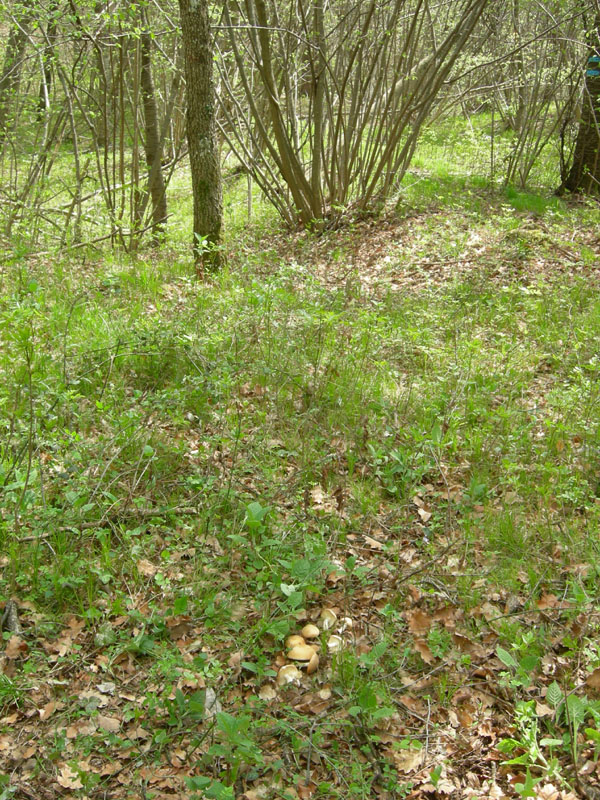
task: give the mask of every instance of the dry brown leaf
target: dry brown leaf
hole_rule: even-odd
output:
[[[72,616],[67,620],[68,630],[63,631],[63,635],[67,633],[75,639],[85,628],[85,621],[80,618]]]
[[[96,708],[103,708],[107,706],[109,702],[109,698],[108,697],[97,692],[92,690],[85,690],[79,693],[79,697],[84,700],[91,701],[91,704]]]
[[[420,588],[412,584],[407,587],[411,597],[413,603],[417,603],[421,598],[423,594]]]
[[[116,688],[116,684],[113,682],[103,682],[96,685],[97,690],[103,694],[114,695]]]
[[[596,668],[586,679],[586,685],[593,689],[600,689],[600,668]]]
[[[501,616],[502,616],[499,608],[493,605],[488,600],[481,605],[479,610],[483,616],[488,622]]]
[[[48,719],[54,711],[56,707],[56,703],[52,701],[45,705],[42,709],[39,709],[40,720],[44,721]]]
[[[556,595],[548,593],[541,595],[541,596],[537,602],[537,606],[539,610],[544,610],[554,608],[560,603]]]
[[[294,705],[295,710],[303,714],[311,714],[315,715],[322,714],[329,706],[329,702],[326,700],[320,699],[317,694],[309,693],[303,696],[300,702]]]
[[[461,615],[461,610],[449,605],[434,611],[433,619],[442,623],[446,628],[451,629],[455,628],[457,617]]]
[[[8,641],[4,653],[5,657],[10,660],[16,660],[26,653],[28,648],[26,642],[20,637],[16,635],[12,635]]]
[[[464,728],[468,728],[472,725],[473,721],[473,717],[471,713],[465,708],[457,708],[456,711],[457,718],[460,724]]]
[[[336,569],[328,574],[326,578],[326,582],[328,586],[335,586],[341,581],[345,579],[345,573],[340,569]]]
[[[296,785],[296,790],[299,797],[303,800],[309,800],[314,794],[317,787],[316,783],[311,782],[308,784],[306,784],[301,781]]]
[[[97,719],[99,727],[109,732],[115,732],[119,731],[121,725],[121,721],[115,717],[102,715],[98,715]]]
[[[436,798],[438,798],[443,795],[453,795],[456,793],[457,787],[445,777],[441,777],[437,782],[435,786],[433,784],[429,783],[422,784],[419,788],[421,792],[432,795]]]
[[[73,642],[70,635],[63,635],[63,637],[55,642],[48,642],[42,639],[40,643],[45,651],[52,654],[49,658],[50,661],[54,662],[58,660],[58,658],[64,657],[70,650],[73,644]]]
[[[460,727],[460,723],[458,717],[456,713],[453,709],[449,709],[447,713],[448,713],[448,719],[451,726],[456,729]]]
[[[404,694],[398,698],[404,706],[414,713],[420,716],[425,716],[427,713],[427,708],[423,702],[412,696],[408,694]]]
[[[393,753],[393,759],[397,770],[405,774],[411,773],[419,769],[423,766],[425,754],[424,748],[416,750],[411,749],[395,751]]]
[[[364,535],[364,541],[372,550],[381,551],[384,549],[384,544],[379,541],[367,535]]]
[[[260,698],[265,701],[269,701],[275,699],[277,696],[277,692],[271,684],[263,684],[260,688],[258,693]]]
[[[120,771],[123,767],[122,762],[118,761],[112,761],[104,764],[99,771],[100,776],[110,776],[115,774]]]
[[[465,703],[472,703],[473,695],[473,691],[470,687],[466,686],[458,689],[453,696],[453,705],[459,705]]]
[[[130,726],[126,732],[129,739],[134,740],[142,739],[146,739],[150,738],[150,733],[141,726]]]
[[[321,486],[317,485],[310,490],[310,494],[312,501],[312,507],[317,510],[330,513],[338,512],[338,505],[335,499],[326,494]]]
[[[473,642],[466,637],[457,633],[453,633],[453,640],[455,644],[462,652],[467,653],[474,658],[480,659],[485,657],[486,653],[485,649],[477,643]]]
[[[554,715],[554,709],[547,705],[543,703],[536,701],[535,708],[536,706],[536,713],[538,717],[543,717],[547,716],[550,717]]]
[[[238,676],[241,671],[241,664],[244,653],[242,649],[232,654],[228,660],[228,666],[233,669],[234,677]]]
[[[60,769],[59,774],[56,779],[59,784],[64,788],[71,789],[80,789],[84,787],[78,775],[68,764],[63,764]]]
[[[432,786],[434,793],[438,794],[451,796],[455,794],[457,790],[457,786],[446,778],[442,777],[437,783],[435,787]],[[421,787],[424,789],[426,787]]]
[[[424,633],[428,632],[432,624],[432,619],[426,613],[419,609],[404,612],[406,617],[410,631],[414,634]]]
[[[137,568],[139,573],[147,577],[153,577],[158,571],[158,567],[153,564],[147,559],[140,559],[137,563]]]
[[[424,508],[418,508],[418,514],[421,519],[422,523],[426,523],[431,519],[432,513]]]
[[[423,660],[426,664],[431,664],[435,660],[433,655],[427,643],[422,639],[415,639],[414,645],[415,649],[420,655]]]
[[[546,784],[542,786],[536,786],[536,800],[558,800],[561,795],[560,791],[552,784]]]
[[[66,728],[66,737],[69,739],[73,739],[80,735],[86,736],[87,735],[91,735],[98,729],[95,720],[87,719],[82,719],[71,725]]]

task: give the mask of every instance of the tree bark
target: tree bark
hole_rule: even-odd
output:
[[[162,155],[162,146],[159,128],[157,104],[151,66],[151,56],[152,40],[148,31],[144,31],[141,36],[141,71],[140,78],[143,102],[145,134],[144,139],[145,154],[148,171],[148,189],[152,203],[152,239],[154,246],[158,245],[165,228],[167,217],[167,204],[165,187],[161,163]]]
[[[186,82],[187,108],[186,116],[189,153],[193,191],[194,219],[193,223],[194,251],[197,268],[218,269],[223,261],[220,246],[222,230],[222,195],[219,154],[217,146],[211,36],[208,11],[208,0],[179,0],[184,57],[184,71]]]
[[[55,49],[57,38],[57,32],[59,13],[59,5],[57,0],[53,0],[50,4],[49,9],[49,17],[44,38],[45,43],[42,58],[42,73],[39,91],[38,110],[38,116],[41,117],[50,109],[50,99],[53,77],[53,64],[55,57]]]
[[[581,192],[589,194],[600,194],[600,15],[595,18],[594,30],[590,34],[593,40],[586,72],[584,94],[580,122],[575,147],[572,166],[561,188],[573,192]]]

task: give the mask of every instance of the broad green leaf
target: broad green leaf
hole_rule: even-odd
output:
[[[376,720],[388,718],[394,715],[396,709],[392,707],[384,707],[379,708],[372,712],[372,719]]]
[[[584,722],[586,709],[584,702],[580,698],[575,695],[570,695],[567,700],[568,714],[571,725],[576,728],[580,726]]]
[[[563,693],[558,683],[555,680],[548,688],[546,694],[546,699],[548,703],[556,708],[563,698]]]
[[[535,790],[535,786],[543,779],[539,778],[533,779],[528,768],[527,767],[526,779],[524,784],[519,783],[515,784],[515,790],[520,794],[522,798],[529,797],[536,797],[537,793]]]
[[[175,598],[173,606],[173,611],[174,615],[178,615],[186,613],[188,605],[188,598],[184,595],[180,595]]]
[[[235,796],[233,787],[226,786],[218,780],[212,780],[210,785],[204,789],[204,796],[209,800],[235,800]]]
[[[520,669],[528,673],[533,672],[537,667],[539,662],[539,658],[537,656],[530,654],[524,656],[521,660],[519,665]]]
[[[366,712],[373,711],[377,708],[377,698],[375,692],[371,686],[367,684],[360,692],[358,696],[358,702],[362,710]]]
[[[442,766],[438,764],[430,774],[430,780],[435,789],[437,785],[441,776]]]
[[[287,620],[279,620],[271,623],[266,627],[265,632],[277,637],[284,638],[289,632],[290,626]]]
[[[531,758],[530,753],[524,753],[516,757],[505,761],[504,760],[503,764],[508,765],[525,765],[530,762]]]
[[[496,653],[501,662],[507,666],[517,670],[518,664],[514,657],[510,653],[500,646],[497,646]]]
[[[521,744],[518,740],[509,738],[502,740],[498,743],[498,750],[503,753],[509,754],[517,747]]]

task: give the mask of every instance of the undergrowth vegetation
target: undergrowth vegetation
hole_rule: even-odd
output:
[[[264,225],[230,227],[229,269],[205,284],[192,279],[189,261],[178,254],[47,259],[8,252],[0,278],[0,594],[15,602],[23,630],[5,629],[0,747],[6,764],[2,798],[34,785],[38,797],[59,785],[77,796],[99,797],[117,787],[121,797],[321,797],[492,796],[536,796],[532,787],[553,785],[566,797],[585,780],[577,771],[598,759],[600,735],[598,620],[600,481],[599,380],[600,299],[597,283],[597,209],[488,185],[481,178],[433,173],[408,175],[393,216],[334,233],[270,237]],[[286,660],[286,637],[331,608],[338,622],[321,632],[319,669],[281,688],[275,679]]]

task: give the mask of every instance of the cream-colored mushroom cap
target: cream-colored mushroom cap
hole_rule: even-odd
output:
[[[305,644],[298,644],[291,649],[288,654],[288,658],[298,661],[310,661],[316,651],[312,646]]]
[[[325,608],[321,613],[320,618],[322,626],[324,630],[328,630],[333,627],[336,623],[338,618],[336,614],[331,609]]]
[[[298,670],[296,666],[292,664],[288,664],[281,667],[277,675],[277,683],[280,687],[294,682],[298,683],[302,677],[302,673]]]
[[[295,634],[287,637],[285,643],[287,648],[290,649],[298,645],[304,645],[305,641],[303,637],[299,635]]]
[[[310,623],[303,627],[301,632],[303,637],[306,639],[311,639],[318,638],[320,634],[319,628],[315,625]]]
[[[306,670],[307,674],[311,674],[315,672],[318,667],[319,663],[319,655],[315,652],[308,663]]]

